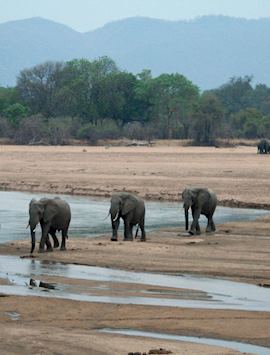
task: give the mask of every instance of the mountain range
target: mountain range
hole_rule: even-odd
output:
[[[112,58],[120,68],[137,74],[144,69],[150,69],[154,76],[164,73],[172,73],[179,72],[203,89],[215,88],[227,82],[231,77],[248,75],[253,76],[255,83],[263,83],[270,86],[270,18],[251,20],[221,16],[207,16],[188,21],[168,21],[139,17],[129,18],[109,23],[102,27],[93,31],[82,33],[76,31],[67,26],[41,18],[37,18],[8,22],[0,24],[0,86],[13,86],[16,82],[16,77],[21,70],[49,60],[58,61],[64,61],[76,58],[87,58],[92,59],[106,55]]]

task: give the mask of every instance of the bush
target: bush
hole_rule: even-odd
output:
[[[89,123],[83,126],[78,130],[78,134],[77,135],[79,139],[86,139],[89,143],[94,144],[100,139],[115,139],[120,137],[121,135],[121,131],[117,124],[114,120],[110,119],[104,119],[98,121],[97,124]]]
[[[12,137],[13,130],[10,124],[5,118],[1,117],[0,118],[0,137],[3,137],[8,138]]]
[[[46,124],[42,115],[34,115],[36,116],[31,116],[25,119],[22,123],[19,128],[16,132],[14,137],[15,143],[20,144],[29,144],[48,143],[48,130]]]
[[[50,144],[54,145],[58,145],[67,144],[69,139],[70,139],[72,134],[73,128],[73,122],[72,118],[68,117],[58,117],[56,118],[50,118],[48,121],[48,140]]]

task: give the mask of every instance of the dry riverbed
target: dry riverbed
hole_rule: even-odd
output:
[[[254,147],[221,148],[149,147],[116,148],[94,147],[26,147],[0,146],[1,159],[0,186],[7,189],[72,193],[107,196],[113,191],[124,189],[137,192],[144,197],[175,200],[179,198],[178,193],[187,185],[207,186],[216,191],[220,200],[233,204],[232,199],[247,204],[264,204],[270,207],[270,171],[269,156],[258,156]],[[189,335],[241,341],[270,347],[270,312],[252,312],[232,310],[212,310],[132,305],[104,304],[34,297],[5,296],[0,298],[0,354],[113,354],[126,355],[130,352],[147,352],[151,349],[162,348],[171,350],[173,354],[236,354],[237,352],[219,347],[144,338],[132,338],[121,335],[101,334],[96,331],[101,328],[130,328],[183,335]],[[35,254],[35,260],[57,261],[129,270],[176,274],[188,273],[229,279],[256,284],[270,285],[269,231],[270,227],[270,216],[250,222],[236,222],[219,225],[215,234],[187,237],[183,230],[167,229],[149,233],[147,242],[110,242],[109,235],[86,239],[74,238],[67,241],[67,252],[55,251],[51,253]],[[0,254],[19,256],[29,255],[30,239],[0,245]],[[68,284],[72,288],[80,288],[85,291],[96,286],[94,282],[72,279],[45,277],[44,281]],[[137,286],[114,284],[111,295],[124,294],[138,295]],[[201,294],[194,295],[190,290],[178,290],[178,297],[205,297]],[[108,290],[98,289],[95,295],[108,295]],[[12,320],[11,312],[19,314],[18,320]],[[173,288],[163,288],[162,291],[173,293]],[[145,290],[160,288],[144,285]],[[2,278],[0,284],[7,282]]]

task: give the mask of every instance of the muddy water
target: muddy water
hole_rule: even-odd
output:
[[[269,348],[253,345],[239,342],[222,340],[216,339],[199,337],[183,336],[175,335],[171,334],[150,332],[128,329],[110,329],[104,328],[106,329],[99,329],[99,331],[103,333],[118,334],[132,336],[141,337],[145,337],[159,339],[163,339],[177,341],[193,342],[194,343],[210,345],[218,346],[228,348],[239,351],[243,353],[249,353],[261,355],[270,355],[270,350]]]
[[[65,298],[93,302],[149,305],[175,307],[203,308],[216,309],[231,309],[261,311],[270,311],[270,289],[263,288],[253,285],[209,278],[183,275],[177,276],[159,274],[143,273],[96,267],[66,264],[46,262],[36,260],[22,259],[12,256],[0,256],[0,277],[9,279],[13,286],[0,286],[0,292],[8,294],[27,295],[35,295],[39,296]],[[91,295],[91,292],[87,294],[70,292],[66,292],[65,287],[59,285],[58,290],[54,290],[44,293],[38,288],[32,290],[25,287],[29,282],[30,277],[37,278],[42,278],[42,275],[62,277],[113,283],[128,283],[157,286],[162,287],[171,287],[181,289],[189,289],[206,293],[206,297],[200,300],[194,300],[167,298],[137,297],[99,296]]]
[[[88,236],[111,232],[110,218],[105,219],[109,210],[109,199],[99,199],[88,197],[61,195],[70,204],[72,212],[72,219],[70,227],[69,235],[73,236]],[[54,197],[55,195],[0,191],[0,243],[18,239],[29,238],[29,230],[25,230],[28,222],[28,209],[29,201],[33,198],[50,197]],[[166,227],[184,227],[184,216],[182,204],[174,202],[146,202],[146,230],[151,230]],[[215,222],[218,224],[228,221],[243,220],[251,220],[269,213],[268,211],[249,209],[238,209],[234,208],[218,207],[215,216]],[[205,220],[203,216],[201,220],[203,226]]]

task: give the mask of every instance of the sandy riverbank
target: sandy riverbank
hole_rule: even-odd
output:
[[[178,200],[179,192],[187,185],[207,186],[216,191],[220,200],[236,200],[248,204],[270,204],[269,156],[258,156],[254,147],[223,148],[145,147],[116,148],[94,147],[28,147],[0,146],[1,160],[0,185],[2,189],[58,192],[102,196],[109,196],[112,191],[125,189],[135,191],[148,198]],[[193,344],[134,338],[97,333],[94,329],[106,327],[144,329],[144,330],[229,339],[270,346],[270,312],[253,312],[221,310],[199,310],[145,306],[99,304],[61,300],[9,296],[0,298],[0,346],[1,354],[76,354],[126,354],[131,351],[146,351],[161,347],[171,350],[175,354],[236,354],[233,351]],[[187,238],[183,230],[170,229],[149,233],[147,243],[109,242],[109,235],[89,239],[69,238],[67,252],[56,251],[42,255],[36,254],[37,259],[101,266],[139,271],[146,271],[170,273],[191,273],[232,279],[252,283],[270,283],[269,233],[270,227],[270,217],[265,217],[256,221],[231,223],[219,225],[216,234]],[[0,245],[0,253],[21,256],[29,253],[30,240]],[[17,312],[21,317],[15,322],[6,312]],[[76,287],[85,285],[73,279]]]
[[[114,147],[34,146],[0,146],[0,159],[1,163],[0,178],[0,188],[12,190],[77,194],[97,196],[110,196],[112,192],[124,190],[136,192],[142,196],[149,199],[179,200],[179,193],[187,186],[207,186],[217,193],[219,201],[226,205],[241,205],[270,207],[270,167],[268,155],[257,155],[255,147],[239,147],[231,148],[162,146],[152,147]]]

